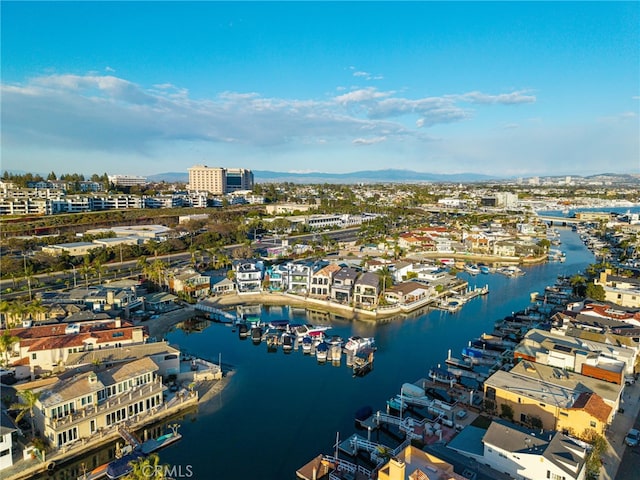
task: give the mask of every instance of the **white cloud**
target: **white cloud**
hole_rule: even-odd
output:
[[[473,91],[475,92],[469,92],[461,95],[453,96],[453,98],[463,101],[475,104],[502,104],[504,105],[526,103],[534,103],[537,98],[533,95],[527,95],[525,91],[517,91],[509,93],[505,93],[496,95],[485,94],[481,92]]]
[[[364,102],[374,100],[391,96],[394,92],[381,92],[373,87],[368,87],[366,88],[354,90],[345,94],[338,96],[334,98],[337,102],[342,104],[351,103]]]
[[[14,146],[35,146],[110,152],[145,153],[172,142],[202,142],[213,145],[243,145],[254,147],[296,145],[368,145],[410,139],[419,143],[433,140],[424,132],[431,126],[468,120],[474,117],[473,105],[481,105],[525,103],[536,99],[520,91],[493,95],[477,92],[418,98],[406,98],[391,90],[380,90],[373,87],[357,88],[323,99],[267,98],[256,92],[225,91],[212,98],[194,99],[187,89],[168,83],[159,83],[146,87],[113,75],[89,74],[85,75],[53,74],[34,78],[23,84],[3,84],[1,88],[3,119],[2,140]],[[352,67],[354,74],[361,72]]]
[[[357,138],[352,141],[353,144],[358,145],[371,145],[386,141],[388,139],[384,136],[380,136],[382,137],[366,138]]]

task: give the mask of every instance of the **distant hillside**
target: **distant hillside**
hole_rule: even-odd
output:
[[[303,173],[254,170],[254,179],[257,183],[274,182],[287,182],[311,184],[316,183],[339,183],[344,184],[367,183],[406,183],[429,182],[473,182],[484,181],[497,178],[491,176],[471,173],[451,174],[435,174],[396,169],[361,171],[346,173],[329,173],[317,172]],[[167,172],[146,177],[151,182],[188,182],[188,174],[184,172]]]
[[[164,182],[171,183],[177,183],[179,182],[184,183],[188,183],[188,172],[167,172],[165,173],[150,175],[146,177],[149,182],[154,183]]]

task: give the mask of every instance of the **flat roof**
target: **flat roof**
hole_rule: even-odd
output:
[[[500,370],[495,373],[485,381],[485,385],[520,394],[534,399],[539,402],[551,404],[566,408],[571,408],[581,393],[586,392],[594,392],[610,405],[617,405],[623,386],[571,372],[555,367],[527,361],[522,361],[508,372]]]

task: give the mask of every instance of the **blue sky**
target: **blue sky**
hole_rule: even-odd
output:
[[[640,173],[640,2],[404,2],[230,2],[1,2],[2,16],[2,170],[150,175],[155,173],[182,171],[195,164],[263,170],[341,172],[398,168],[437,173],[470,172],[504,176],[587,174],[609,172]]]

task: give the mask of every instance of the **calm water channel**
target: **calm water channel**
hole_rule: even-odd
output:
[[[375,409],[384,409],[385,401],[399,392],[402,384],[426,377],[430,366],[444,362],[449,348],[456,357],[469,340],[491,330],[495,321],[528,306],[531,292],[542,292],[547,285],[553,284],[559,274],[572,275],[582,270],[595,259],[571,229],[560,228],[562,244],[559,248],[566,252],[566,263],[550,263],[525,269],[526,275],[512,279],[499,274],[471,276],[462,274],[472,286],[490,286],[490,295],[472,300],[457,313],[430,311],[380,324],[332,318],[325,320],[333,325],[330,332],[346,338],[352,335],[375,336],[377,347],[374,370],[362,378],[354,378],[343,360],[341,366],[318,364],[314,357],[303,355],[301,351],[268,353],[265,344],[255,345],[250,340],[241,340],[232,328],[219,324],[211,324],[201,332],[191,333],[175,330],[167,335],[168,340],[190,353],[216,362],[221,354],[223,363],[233,364],[234,372],[227,387],[213,399],[181,422],[183,440],[161,452],[161,462],[180,467],[183,473],[192,472],[191,478],[225,480],[237,478],[294,479],[296,469],[320,453],[330,453],[338,431],[342,439],[354,433],[354,412],[368,404]],[[263,317],[319,323],[319,319],[297,309],[293,311],[286,307],[263,307]]]

